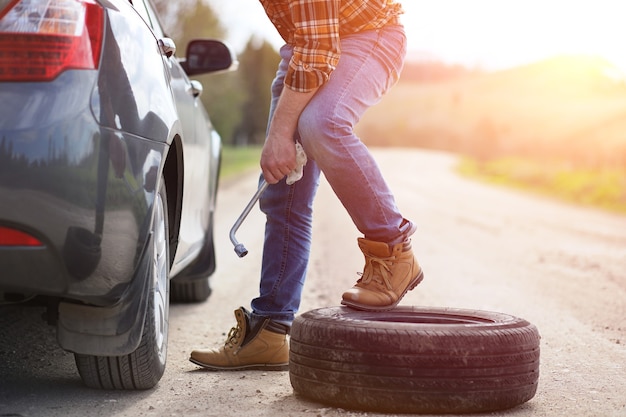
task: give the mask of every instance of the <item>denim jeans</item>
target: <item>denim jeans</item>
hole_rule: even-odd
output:
[[[299,307],[309,259],[312,233],[312,209],[321,171],[358,229],[366,239],[393,244],[403,242],[414,230],[414,225],[403,218],[396,205],[395,200],[376,163],[367,148],[354,133],[353,128],[367,109],[378,102],[390,87],[397,82],[406,52],[406,38],[402,26],[388,26],[382,29],[366,31],[341,38],[341,58],[330,78],[318,91],[300,116],[296,140],[300,141],[308,157],[302,180],[288,186],[284,180],[267,188],[260,199],[260,208],[267,218],[262,263],[259,297],[252,300],[252,317],[265,316],[275,321],[290,325]],[[286,44],[280,51],[281,61],[272,86],[272,101],[270,109],[270,120],[284,84],[284,79],[293,49]]]

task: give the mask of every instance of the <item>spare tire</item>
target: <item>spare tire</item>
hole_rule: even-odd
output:
[[[540,337],[535,326],[523,319],[502,313],[445,308],[400,307],[384,312],[366,312],[343,307],[327,307],[306,312],[295,319],[291,330],[289,376],[295,394],[317,402],[346,409],[392,413],[463,413],[495,411],[514,407],[530,400],[536,393],[539,375]]]

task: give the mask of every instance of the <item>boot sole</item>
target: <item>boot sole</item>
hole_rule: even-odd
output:
[[[413,290],[418,284],[422,282],[424,275],[422,270],[420,270],[420,273],[415,277],[396,301],[395,303],[385,306],[372,306],[364,304],[354,303],[356,302],[343,300],[342,299],[341,304],[354,309],[364,311],[377,312],[388,311],[396,307],[400,301],[401,301],[408,291]]]
[[[195,360],[190,357],[189,361],[208,370],[217,371],[232,371],[251,370],[274,371],[289,371],[289,363],[273,364],[255,364],[225,367],[218,366],[206,364]]]

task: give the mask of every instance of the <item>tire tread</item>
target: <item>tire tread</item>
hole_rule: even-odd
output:
[[[369,411],[408,413],[458,413],[494,411],[516,406],[531,399],[537,391],[539,368],[539,335],[534,325],[515,317],[487,312],[455,310],[455,314],[491,319],[489,323],[466,326],[411,323],[359,319],[359,314],[343,307],[331,307],[306,313],[298,317],[293,325],[290,346],[290,380],[295,392],[309,399],[345,408]],[[402,314],[420,313],[423,317],[430,311],[445,315],[447,311],[412,308]]]

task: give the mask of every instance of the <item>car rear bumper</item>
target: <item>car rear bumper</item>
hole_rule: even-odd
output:
[[[166,145],[115,129],[103,128],[94,117],[92,97],[84,92],[94,89],[97,73],[88,71],[68,71],[51,83],[2,84],[0,88],[0,110],[3,115],[0,121],[0,225],[22,230],[36,237],[43,243],[43,247],[0,247],[0,292],[44,295],[70,299],[101,306],[110,305],[120,300],[136,274],[147,241],[155,190]]]

